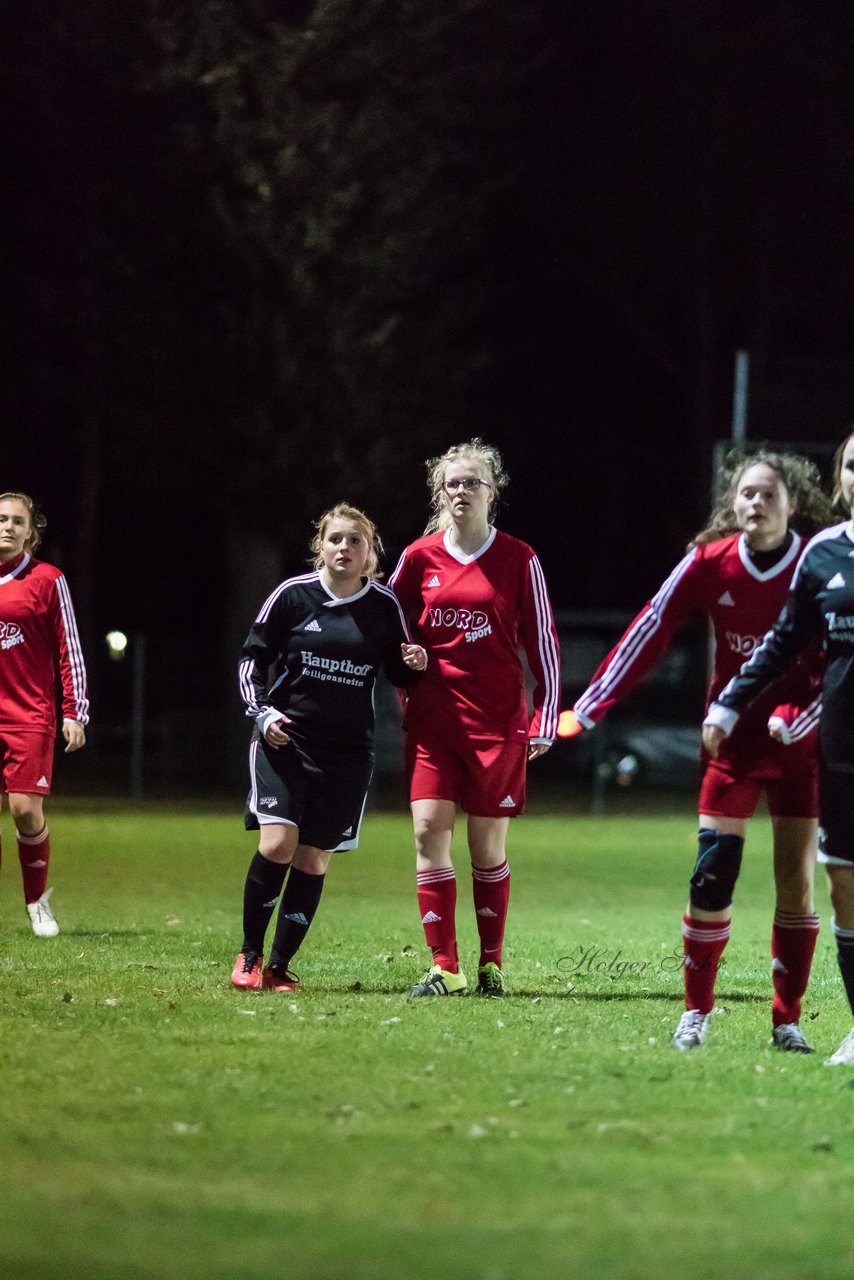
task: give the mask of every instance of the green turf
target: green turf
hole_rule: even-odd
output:
[[[695,845],[689,801],[684,816],[593,819],[530,816],[511,830],[513,889],[506,966],[513,993],[504,1001],[465,999],[407,1002],[398,994],[427,967],[413,892],[411,840],[405,816],[373,816],[365,822],[361,852],[334,862],[318,919],[297,965],[305,986],[298,996],[237,994],[227,980],[237,946],[242,879],[253,847],[235,816],[53,805],[55,907],[63,932],[56,941],[35,940],[23,912],[8,814],[2,815],[6,857],[0,896],[0,1275],[11,1280],[262,1280],[279,1275],[311,1280],[510,1280],[543,1277],[847,1278],[854,1274],[850,1220],[854,1071],[821,1065],[850,1026],[829,938],[826,889],[818,886],[823,932],[803,1021],[819,1052],[807,1059],[769,1049],[770,846],[766,822],[753,830],[710,1039],[699,1052],[680,1056],[668,1044],[681,1008],[678,926]],[[462,964],[475,974],[474,925],[463,858],[459,914]]]

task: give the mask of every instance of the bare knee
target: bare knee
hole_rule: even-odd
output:
[[[483,818],[470,816],[468,820],[468,845],[472,865],[482,868],[500,866],[506,858],[506,841],[509,819],[501,818]]]
[[[44,821],[43,798],[39,795],[23,793],[10,793],[9,798],[10,809],[16,827],[23,835],[36,835],[44,828]]]
[[[840,927],[847,929],[854,929],[854,865],[850,866],[828,866],[827,870],[831,900],[836,920]]]
[[[298,831],[296,827],[288,824],[263,824],[260,829],[259,844],[259,851],[263,857],[273,862],[287,865],[292,861],[298,840]]]
[[[792,912],[808,912],[812,910],[813,902],[813,879],[811,867],[779,869],[775,875],[775,882],[777,906],[784,910]]]
[[[315,847],[299,844],[293,858],[293,867],[307,874],[320,876],[326,873],[331,857],[330,852]]]

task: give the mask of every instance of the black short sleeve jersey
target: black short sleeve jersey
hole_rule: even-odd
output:
[[[286,731],[296,739],[352,747],[371,747],[374,728],[373,690],[380,667],[398,687],[412,687],[421,677],[402,662],[401,645],[411,640],[399,604],[390,590],[370,579],[358,594],[342,599],[330,594],[317,572],[286,580],[276,588],[264,603],[248,635],[239,664],[239,688],[248,716],[259,721],[274,708],[286,714],[290,722]]]
[[[818,639],[822,644],[825,660],[822,682],[822,707],[819,733],[822,761],[830,768],[854,772],[854,527],[849,521],[818,533],[808,544],[792,583],[790,594],[780,619],[747,663],[716,699],[719,704],[741,713],[763,689],[788,671],[803,651]]]

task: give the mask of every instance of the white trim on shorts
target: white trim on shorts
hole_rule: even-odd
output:
[[[292,820],[277,816],[270,815],[259,809],[257,802],[257,782],[255,774],[255,761],[259,744],[258,740],[253,738],[249,745],[249,761],[250,783],[249,809],[260,825],[284,825],[296,827],[296,823]]]
[[[358,847],[362,823],[364,816],[370,785],[373,774],[373,769],[365,793],[361,810],[354,835],[336,845],[333,849],[327,850],[327,852],[332,853],[342,852],[355,849]]]

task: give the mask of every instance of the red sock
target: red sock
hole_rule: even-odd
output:
[[[18,853],[23,877],[24,896],[27,904],[37,902],[44,892],[47,884],[48,867],[50,856],[50,842],[48,829],[46,824],[40,833],[30,836],[17,832]]]
[[[719,921],[701,921],[684,916],[682,929],[684,958],[685,1008],[698,1010],[703,1015],[711,1012],[714,1006],[714,990],[720,959],[730,935],[731,920]]]
[[[449,867],[417,873],[418,903],[427,944],[432,951],[434,964],[449,972],[458,972],[459,967],[455,927],[456,881],[454,869]]]
[[[510,872],[506,859],[501,865],[493,868],[479,868],[472,865],[473,897],[480,943],[480,966],[492,961],[500,967],[502,959],[502,946],[510,893]]]
[[[783,1024],[799,1022],[801,1014],[801,998],[806,990],[819,931],[819,917],[815,914],[790,914],[778,909],[775,913],[772,929],[771,945],[772,953],[772,979],[775,993],[772,1004],[772,1022],[775,1027]]]

